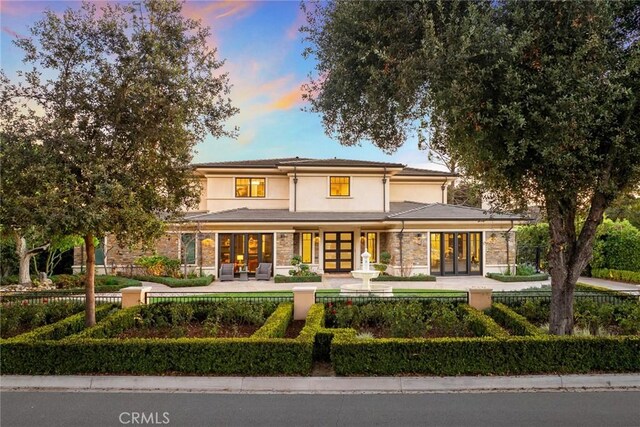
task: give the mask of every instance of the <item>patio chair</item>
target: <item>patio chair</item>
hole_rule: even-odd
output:
[[[223,263],[220,268],[220,272],[219,277],[220,281],[233,281],[234,279],[234,264],[232,263]]]
[[[260,263],[257,268],[255,274],[256,280],[270,280],[271,278],[272,267],[272,263]]]

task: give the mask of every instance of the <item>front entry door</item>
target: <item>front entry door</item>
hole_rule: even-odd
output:
[[[324,271],[329,273],[336,272],[348,272],[353,270],[353,232],[326,232],[324,235]]]

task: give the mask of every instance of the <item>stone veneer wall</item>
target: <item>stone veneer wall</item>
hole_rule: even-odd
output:
[[[405,268],[412,266],[424,266],[428,264],[427,244],[427,240],[423,238],[419,238],[418,235],[426,236],[426,233],[403,232],[402,235],[402,262]],[[391,256],[390,266],[397,269],[393,274],[400,274],[399,270],[401,265],[400,248],[400,237],[401,233],[380,233],[380,250],[389,252]],[[414,272],[407,271],[410,276]]]
[[[215,234],[211,233],[201,233],[200,245],[201,257],[202,261],[201,265],[204,267],[213,267],[215,262],[216,253],[216,249]]]
[[[486,238],[485,242],[486,252],[486,256],[485,265],[507,265],[507,254],[505,232],[499,231],[495,232],[486,232]],[[512,266],[516,260],[516,249],[515,232],[509,232],[509,261]],[[492,233],[495,234],[495,238],[491,238]]]
[[[276,247],[276,266],[290,266],[290,261],[294,254],[294,233],[276,233],[275,243]]]

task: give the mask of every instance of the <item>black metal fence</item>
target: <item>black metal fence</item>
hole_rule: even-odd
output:
[[[600,303],[620,304],[626,301],[638,301],[640,298],[640,291],[634,291],[595,292],[581,292],[579,291],[574,293],[574,301],[587,300],[591,300]],[[493,302],[499,302],[507,305],[520,304],[529,300],[540,302],[551,302],[552,295],[550,290],[548,291],[511,291],[493,292]]]
[[[247,296],[239,295],[222,295],[209,292],[187,292],[183,293],[171,292],[147,292],[145,298],[145,304],[161,302],[186,302],[199,301],[218,302],[228,300],[234,300],[259,303],[260,302],[293,302],[293,295],[273,296],[266,295],[264,296],[251,295]]]
[[[342,296],[338,295],[328,296],[316,294],[315,303],[345,303],[350,301],[352,303],[365,303],[374,301],[387,302],[410,301],[440,301],[445,302],[468,303],[468,293],[461,294],[457,293],[450,295],[435,294],[433,295],[408,295],[404,296],[400,295],[388,296]]]
[[[58,302],[85,302],[85,297],[84,293],[75,291],[57,290],[59,291],[16,292],[14,293],[4,293],[0,294],[0,303],[4,304],[9,303],[15,303],[32,304]],[[121,294],[119,293],[95,293],[96,304],[107,303],[121,304]]]

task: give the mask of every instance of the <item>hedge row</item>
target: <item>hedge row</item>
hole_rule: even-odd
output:
[[[603,269],[592,269],[591,272],[592,277],[612,280],[633,283],[640,284],[640,272],[636,272],[623,270]]]
[[[112,338],[100,339],[95,337],[112,335],[115,331],[135,322],[134,317],[138,307],[122,310],[108,317],[95,326],[76,335],[57,341],[39,341],[1,342],[0,346],[3,356],[0,360],[0,370],[7,374],[58,374],[103,373],[157,374],[176,373],[200,374],[287,375],[305,375],[311,372],[313,357],[314,338],[321,325],[323,314],[315,304],[309,314],[304,328],[296,339],[255,337],[243,338],[190,338],[168,339],[122,339]],[[280,308],[276,317],[285,319],[284,313],[290,309]],[[274,328],[278,334],[282,326]]]
[[[281,303],[265,322],[262,327],[255,332],[252,336],[252,338],[280,338],[284,337],[287,328],[293,316],[293,303]]]
[[[548,279],[549,275],[545,273],[540,273],[527,276],[518,276],[508,275],[497,273],[487,273],[486,277],[503,282],[526,282],[543,281]]]
[[[322,282],[322,275],[302,276],[290,276],[276,275],[274,278],[274,283],[297,283],[318,282]]]
[[[131,277],[139,281],[161,283],[172,288],[206,286],[210,284],[215,280],[215,276],[211,275],[193,278],[176,278],[159,276],[141,275],[135,275]]]
[[[508,338],[510,334],[497,324],[494,319],[482,312],[473,308],[466,304],[461,306],[464,311],[465,309],[466,319],[471,330],[477,336],[489,336],[497,338]]]
[[[523,316],[515,312],[505,305],[500,303],[493,303],[490,309],[488,310],[489,314],[498,324],[512,332],[513,335],[522,336],[537,336],[544,335],[537,327],[532,324]]]
[[[381,275],[376,278],[370,279],[373,281],[382,281],[413,282],[436,281],[436,277],[431,275],[425,275],[403,276]]]
[[[537,337],[514,337],[506,339],[497,339],[492,337],[478,338],[400,339],[356,339],[354,330],[352,334],[342,333],[334,335],[331,347],[331,361],[337,375],[388,375],[409,374],[432,375],[504,375],[546,373],[585,373],[594,371],[609,372],[640,372],[640,336],[604,337],[557,337],[553,336]]]
[[[19,341],[57,340],[61,339],[70,335],[81,332],[85,327],[85,312],[82,311],[57,322],[40,327],[33,330],[9,339],[14,342]],[[117,310],[117,306],[112,304],[104,304],[96,306],[95,314],[97,323],[110,314]]]

